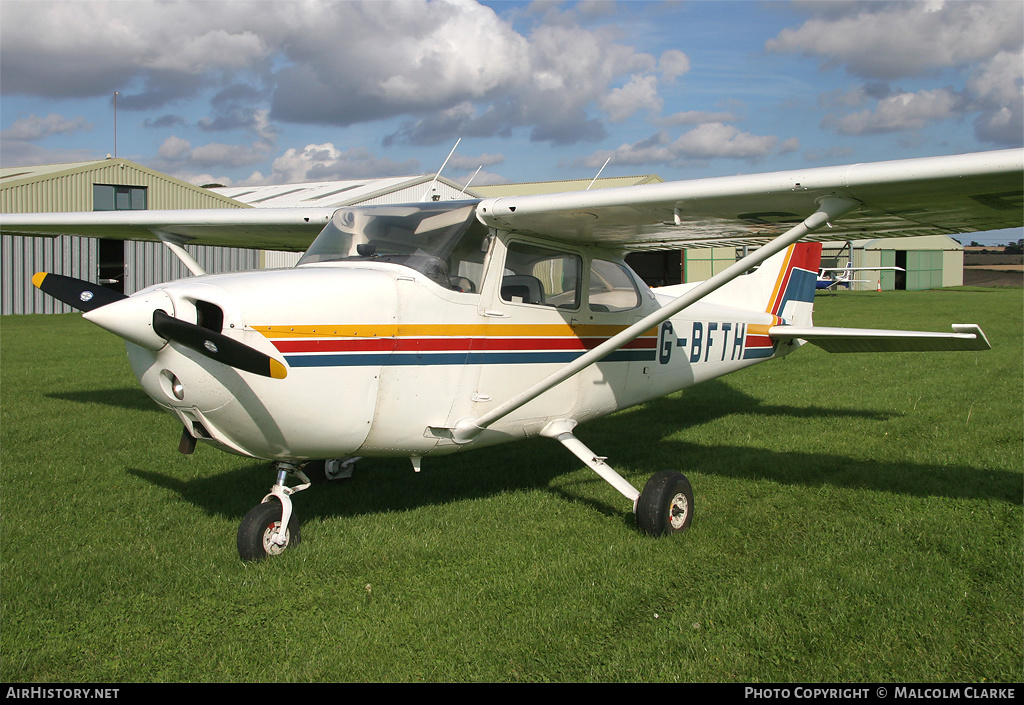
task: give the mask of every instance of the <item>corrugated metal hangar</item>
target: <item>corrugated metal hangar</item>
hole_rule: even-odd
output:
[[[0,213],[162,209],[283,207],[313,204],[327,206],[418,201],[428,193],[439,201],[457,197],[464,187],[444,178],[427,175],[279,186],[204,189],[123,159],[106,159],[97,161],[0,169]],[[2,275],[0,282],[0,314],[72,312],[71,308],[34,289],[30,277],[40,270],[97,282],[126,294],[157,283],[190,276],[182,262],[160,243],[73,237],[51,238],[5,235],[0,240]],[[299,256],[294,253],[274,253],[261,250],[187,245],[186,249],[207,272],[214,273],[293,265]]]
[[[0,169],[0,213],[209,208],[248,208],[245,204],[187,183],[123,159],[107,159],[99,161]],[[50,238],[3,235],[1,243],[3,273],[0,294],[0,313],[65,313],[73,309],[38,291],[30,283],[35,271],[47,271],[99,282],[123,293],[131,293],[155,283],[188,276],[188,270],[160,243],[69,237]],[[258,267],[259,250],[189,247],[191,255],[211,272],[233,271]]]
[[[252,187],[201,188],[123,159],[108,159],[89,162],[0,169],[0,213],[59,212],[110,210],[324,206],[414,202],[429,197],[435,200],[542,193],[662,182],[654,175],[480,186],[468,191],[456,182],[431,174],[415,176]],[[65,313],[72,309],[37,291],[30,283],[34,272],[47,271],[97,282],[129,294],[156,283],[190,276],[183,264],[160,243],[72,237],[49,238],[2,235],[0,313]],[[907,272],[868,272],[854,288],[920,289],[963,284],[963,247],[953,239],[941,236],[825,244],[822,266],[900,266]],[[633,253],[627,260],[651,286],[703,280],[732,264],[742,253],[733,248],[708,248],[684,251]],[[293,265],[298,254],[188,245],[188,252],[210,273]]]

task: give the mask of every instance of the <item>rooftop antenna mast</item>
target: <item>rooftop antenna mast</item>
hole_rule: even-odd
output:
[[[428,186],[428,189],[421,200],[423,201],[432,200],[439,200],[439,197],[433,197],[432,192],[438,178],[446,165],[456,150],[462,138],[459,138],[452,149],[448,156],[444,161],[442,165]]]
[[[118,93],[116,90],[113,95],[114,117],[114,158],[117,159],[117,99]]]

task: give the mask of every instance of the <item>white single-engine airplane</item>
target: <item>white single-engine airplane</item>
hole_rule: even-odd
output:
[[[906,271],[900,267],[853,267],[851,262],[845,268],[820,268],[817,276],[816,288],[834,293],[836,289],[841,287],[849,289],[853,283],[870,283],[871,280],[855,279],[854,272],[863,271]]]
[[[83,311],[85,318],[127,340],[128,361],[149,397],[184,424],[180,450],[191,453],[198,439],[234,454],[273,461],[278,476],[268,496],[241,521],[236,544],[243,560],[258,560],[298,543],[300,535],[291,495],[310,485],[310,475],[345,473],[352,457],[406,456],[419,471],[421,459],[534,436],[554,438],[630,500],[640,529],[653,535],[684,531],[694,515],[693,492],[684,474],[659,471],[639,491],[573,435],[578,424],[785,354],[808,342],[832,352],[982,350],[991,347],[978,325],[954,325],[951,333],[813,327],[811,314],[822,241],[991,230],[1022,225],[1024,150],[994,152],[553,194],[367,207],[68,213],[4,215],[0,229],[12,233],[160,240],[178,253],[197,277],[151,286],[128,297],[88,282],[40,272],[32,280],[41,290]],[[626,251],[753,243],[763,246],[708,280],[650,290],[622,260]],[[295,268],[207,276],[180,245],[189,243],[306,251]]]

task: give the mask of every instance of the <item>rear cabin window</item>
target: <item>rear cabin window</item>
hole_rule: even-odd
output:
[[[620,263],[597,259],[591,261],[588,296],[590,309],[595,312],[617,312],[635,309],[641,304],[641,297],[634,280],[627,268]]]

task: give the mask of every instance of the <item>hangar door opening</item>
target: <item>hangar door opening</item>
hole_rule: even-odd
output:
[[[882,271],[880,280],[883,289],[889,289],[892,282],[891,288],[897,290],[919,290],[943,287],[943,252],[938,250],[895,250],[881,252],[881,265],[901,267],[904,271]]]
[[[894,279],[894,290],[907,290],[907,284],[906,270],[907,264],[907,251],[903,250],[893,251],[894,259],[894,265],[903,269],[903,271],[899,271],[891,272]]]
[[[123,294],[126,270],[125,249],[125,243],[120,240],[98,239],[98,283],[105,287]]]

